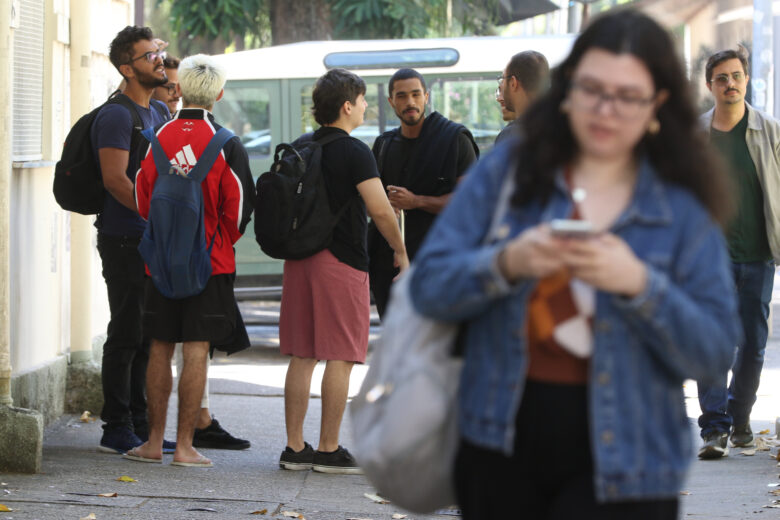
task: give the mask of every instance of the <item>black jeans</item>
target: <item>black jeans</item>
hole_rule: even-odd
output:
[[[677,498],[611,503],[598,503],[595,498],[592,461],[588,431],[587,391],[585,387],[528,382],[516,421],[515,449],[512,456],[508,457],[499,452],[482,448],[462,440],[456,461],[455,474],[456,491],[464,520],[503,518],[520,518],[538,520],[677,520],[678,502]]]
[[[97,247],[102,261],[102,273],[106,284],[111,317],[107,329],[107,338],[103,348],[102,367],[102,379],[104,406],[101,415],[105,429],[129,427],[139,433],[147,434],[148,428],[145,387],[146,373],[149,356],[149,343],[142,333],[142,317],[144,290],[144,263],[137,249],[140,237],[115,236],[98,233]]]

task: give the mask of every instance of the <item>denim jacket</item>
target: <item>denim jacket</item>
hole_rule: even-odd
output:
[[[713,381],[728,371],[740,331],[729,259],[722,233],[696,199],[687,191],[659,179],[648,162],[642,162],[632,200],[610,229],[623,239],[648,268],[648,282],[645,291],[633,299],[598,291],[593,325],[594,349],[589,368],[590,433],[597,497],[603,501],[677,496],[692,457],[691,433],[682,387],[683,380]],[[487,245],[483,243],[504,178],[510,171],[512,146],[500,145],[472,169],[432,228],[415,261],[416,269],[411,280],[411,296],[417,312],[438,320],[467,322],[464,365],[459,390],[459,426],[461,436],[474,444],[510,455],[513,449],[514,421],[523,393],[528,363],[526,324],[528,299],[538,280],[526,279],[511,285],[500,275],[496,259],[505,242],[535,224],[571,214],[571,206],[562,173],[557,176],[555,190],[547,203],[509,208],[503,219],[503,238]]]
[[[780,122],[769,115],[755,109],[746,102],[746,107],[748,111],[748,124],[745,137],[750,156],[756,168],[763,195],[765,221],[768,241],[772,255],[776,265],[780,265]],[[711,127],[715,109],[713,108],[700,116],[700,123],[704,131],[709,133]]]

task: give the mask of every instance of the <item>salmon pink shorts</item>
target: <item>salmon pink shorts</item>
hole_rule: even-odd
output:
[[[324,360],[336,360],[363,363],[366,357],[369,333],[369,312],[370,302],[368,274],[341,262],[327,249],[305,259],[285,261],[280,316],[280,353],[297,357]]]

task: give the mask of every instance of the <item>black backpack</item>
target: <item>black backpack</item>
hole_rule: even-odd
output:
[[[95,155],[91,139],[91,127],[99,111],[108,104],[121,104],[129,110],[134,126],[131,138],[130,154],[136,153],[139,146],[143,141],[140,133],[143,129],[143,123],[132,101],[122,93],[112,96],[103,104],[80,118],[69,131],[64,143],[61,159],[56,163],[53,187],[53,191],[56,201],[63,209],[86,215],[97,214],[103,211],[105,193],[98,159]],[[161,104],[153,102],[150,104],[168,119],[167,109],[163,114],[163,108]]]
[[[332,239],[333,230],[342,214],[350,204],[346,204],[336,212],[332,211],[329,200],[327,186],[321,167],[322,147],[331,142],[348,136],[340,132],[334,132],[318,140],[313,140],[310,134],[306,134],[291,144],[283,143],[276,146],[273,165],[268,172],[262,174],[257,180],[254,224],[256,239],[263,252],[272,258],[292,260],[306,258],[328,247]]]

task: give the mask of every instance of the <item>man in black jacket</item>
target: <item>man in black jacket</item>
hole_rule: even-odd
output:
[[[412,260],[437,214],[442,211],[459,179],[478,156],[479,151],[472,135],[463,125],[452,122],[437,112],[426,115],[425,111],[429,96],[423,76],[414,69],[399,69],[390,79],[388,87],[389,94],[388,101],[401,122],[400,127],[384,133],[374,143],[373,150],[383,184],[388,193],[388,197],[397,214],[404,212],[405,242],[409,259]],[[393,265],[393,251],[373,226],[369,230],[370,284],[380,316],[384,314],[389,297],[390,286],[398,271]]]

